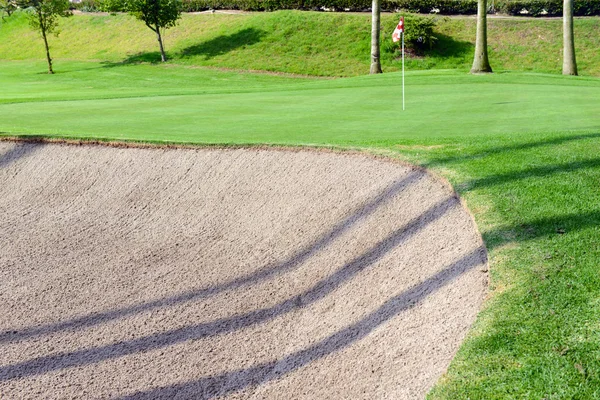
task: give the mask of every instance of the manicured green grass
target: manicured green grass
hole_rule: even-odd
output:
[[[100,63],[63,63],[56,76],[43,75],[43,63],[1,62],[0,67],[0,131],[7,135],[29,135],[188,143],[315,145],[355,148],[402,158],[427,167],[449,179],[474,214],[490,254],[491,295],[469,336],[447,373],[432,392],[431,398],[462,399],[516,398],[579,399],[600,398],[600,157],[600,79],[563,77],[556,75],[514,73],[474,76],[452,71],[410,72],[407,76],[407,111],[401,112],[400,79],[398,73],[333,80],[322,80],[222,72],[184,66],[107,66]]]
[[[220,14],[184,15],[178,26],[167,31],[165,38],[167,52],[173,63],[179,64],[225,68],[262,70],[326,76],[354,76],[368,73],[370,48],[370,17],[368,13],[352,14],[282,11],[271,13],[257,13],[246,15],[228,15]],[[157,62],[160,58],[154,34],[140,22],[127,15],[77,15],[61,22],[60,37],[50,37],[51,52],[57,63],[56,70],[60,71],[62,60],[101,61],[109,65],[121,63]],[[517,19],[490,19],[488,29],[491,65],[496,71],[509,70],[561,73],[561,20]],[[439,69],[460,69],[468,72],[472,63],[476,25],[473,17],[440,18],[437,30],[438,46],[418,56],[408,58],[407,65],[408,70]],[[45,55],[42,42],[37,33],[30,29],[23,15],[15,15],[4,22],[0,21],[0,60],[44,60]],[[581,75],[600,76],[600,18],[580,18],[575,21],[577,59]],[[390,72],[399,70],[401,65],[397,54],[385,52],[385,44],[382,58],[383,70]],[[382,16],[383,40],[391,43],[391,34],[397,21],[394,15],[386,14]]]

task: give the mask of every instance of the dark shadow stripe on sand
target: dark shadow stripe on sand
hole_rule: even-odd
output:
[[[350,212],[349,216],[304,248],[299,250],[288,259],[279,263],[267,265],[252,273],[221,284],[160,299],[115,310],[92,314],[57,323],[24,328],[19,330],[8,330],[0,333],[0,343],[14,343],[33,338],[52,334],[63,331],[70,331],[95,326],[106,322],[157,309],[168,307],[187,302],[208,298],[227,291],[254,284],[293,270],[298,267],[316,253],[327,247],[336,239],[372,214],[383,205],[425,176],[425,172],[418,170],[413,170],[405,177],[389,186],[376,196],[363,205]]]
[[[0,382],[42,374],[52,371],[87,365],[132,354],[146,352],[184,342],[227,333],[269,321],[277,317],[304,307],[322,299],[369,267],[373,265],[385,255],[436,220],[443,216],[450,210],[461,206],[458,199],[453,196],[440,202],[392,233],[362,254],[343,266],[330,276],[322,280],[308,290],[273,306],[233,317],[202,323],[144,337],[93,348],[35,358],[30,360],[0,367]]]
[[[232,371],[219,375],[202,378],[198,380],[149,390],[117,398],[115,400],[162,399],[183,398],[208,399],[233,393],[249,387],[255,387],[259,385],[279,378],[324,357],[341,350],[366,337],[375,329],[398,315],[402,312],[416,306],[431,294],[445,286],[464,273],[485,262],[485,248],[481,246],[419,284],[391,298],[380,307],[361,320],[332,335],[310,347],[289,355],[279,360],[261,364],[254,367]]]

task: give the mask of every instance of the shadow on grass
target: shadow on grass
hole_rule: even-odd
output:
[[[220,55],[225,54],[236,49],[252,45],[259,42],[266,32],[255,28],[246,28],[229,35],[222,35],[207,41],[196,44],[185,48],[178,53],[174,54],[167,53],[167,61],[175,59],[182,59],[200,56],[207,60]],[[141,52],[130,55],[122,61],[116,62],[103,62],[104,67],[112,67],[135,64],[161,64],[161,52],[155,51],[150,52]]]
[[[498,174],[468,181],[462,185],[468,190],[479,189],[485,187],[493,186],[524,179],[544,177],[558,173],[566,173],[583,169],[597,168],[600,167],[600,157],[592,159],[552,165],[548,165],[520,170],[502,174]]]
[[[497,228],[482,235],[486,244],[486,249],[491,250],[511,242],[517,242],[521,243],[527,241],[545,237],[560,236],[586,229],[600,226],[600,209],[582,213],[572,213],[549,217],[534,219],[511,225],[504,225]]]
[[[561,136],[552,139],[548,139],[532,142],[520,143],[503,146],[488,148],[482,151],[470,154],[461,154],[445,157],[436,158],[424,164],[423,167],[429,167],[441,165],[454,162],[462,162],[470,160],[480,159],[489,156],[514,151],[534,149],[534,148],[558,145],[575,141],[600,138],[600,132],[599,132],[585,134]]]
[[[102,62],[104,67],[114,67],[126,65],[139,64],[157,64],[161,63],[161,57],[160,52],[156,51],[151,52],[142,52],[134,54],[129,56],[123,60],[118,62],[112,62],[108,61]],[[167,60],[172,59],[168,52],[167,54]]]
[[[266,32],[255,28],[246,28],[229,35],[222,35],[207,41],[184,48],[180,53],[180,57],[183,58],[203,56],[205,60],[230,52],[236,49],[252,45],[259,42],[265,36]]]
[[[434,33],[437,40],[432,49],[424,49],[421,54],[428,57],[442,58],[453,57],[461,57],[472,54],[474,50],[474,44],[467,41],[457,40],[450,36],[439,33]]]
[[[444,34],[436,33],[435,36],[437,39],[436,43],[430,48],[426,46],[424,47],[415,47],[411,44],[407,44],[405,50],[408,56],[419,59],[424,57],[431,58],[459,58],[464,57],[473,53],[474,46],[471,42],[458,40]],[[382,44],[383,50],[388,53],[393,53],[394,57],[399,58],[401,57],[400,48],[390,40],[385,40]]]

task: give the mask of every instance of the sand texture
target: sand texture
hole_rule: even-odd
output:
[[[486,252],[472,219],[448,185],[421,170],[361,155],[326,152],[253,149],[154,149],[34,143],[0,142],[0,395],[1,399],[421,399],[445,371],[477,314],[487,291]]]

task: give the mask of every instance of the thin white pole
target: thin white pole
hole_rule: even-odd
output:
[[[404,76],[405,78],[404,58],[404,32],[402,32],[402,94],[403,106],[403,110],[405,110],[405,81]]]

